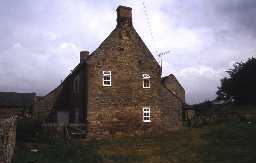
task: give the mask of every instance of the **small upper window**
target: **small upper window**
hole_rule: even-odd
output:
[[[102,80],[103,82],[103,86],[111,86],[111,71],[103,71],[103,76]]]
[[[151,122],[150,117],[150,107],[143,107],[143,122]]]
[[[150,75],[146,74],[144,74],[142,75],[143,81],[143,88],[150,88]]]

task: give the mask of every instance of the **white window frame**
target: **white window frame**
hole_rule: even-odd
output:
[[[150,117],[150,107],[146,106],[148,107],[143,107],[143,122],[151,122]],[[146,119],[145,120],[145,118],[146,118]]]
[[[146,74],[142,74],[143,83],[141,84],[143,84],[143,88],[150,88],[150,84],[151,86],[150,81],[150,75]],[[149,84],[148,86],[145,86],[145,80],[148,80]]]
[[[111,71],[103,71],[102,74],[102,82],[103,86],[111,86]],[[106,80],[103,78],[107,76],[109,76],[110,79],[108,80]],[[105,84],[105,82],[109,82],[109,84]]]

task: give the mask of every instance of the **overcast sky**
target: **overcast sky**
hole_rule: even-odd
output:
[[[158,0],[145,0],[146,13],[145,13],[142,0],[131,0],[127,1],[121,0],[37,0],[0,0],[0,91],[35,92],[39,95],[45,95],[59,84],[79,62],[79,51],[84,50],[94,51],[116,26],[116,9],[119,4],[133,7],[133,22],[135,28],[157,59],[157,53],[168,51],[171,52],[163,57],[163,75],[174,74],[186,90],[186,100],[190,104],[214,99],[217,88],[220,84],[220,79],[227,75],[225,71],[230,68],[235,61],[245,61],[248,57],[255,56],[256,52],[256,0],[168,0],[164,1]],[[154,39],[152,39],[150,29],[151,27]]]

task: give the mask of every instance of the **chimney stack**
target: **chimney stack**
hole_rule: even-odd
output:
[[[81,51],[80,54],[80,62],[86,61],[89,55],[89,51]]]
[[[117,13],[117,26],[119,26],[125,24],[132,25],[132,8],[124,6],[120,6],[116,9]]]

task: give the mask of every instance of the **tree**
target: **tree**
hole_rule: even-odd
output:
[[[233,65],[233,68],[225,72],[227,72],[229,76],[222,79],[221,80],[221,85],[218,89],[217,94],[217,99],[231,100],[236,104],[243,104],[250,105],[248,104],[256,105],[256,60],[254,57],[250,58],[245,62],[238,62]]]

